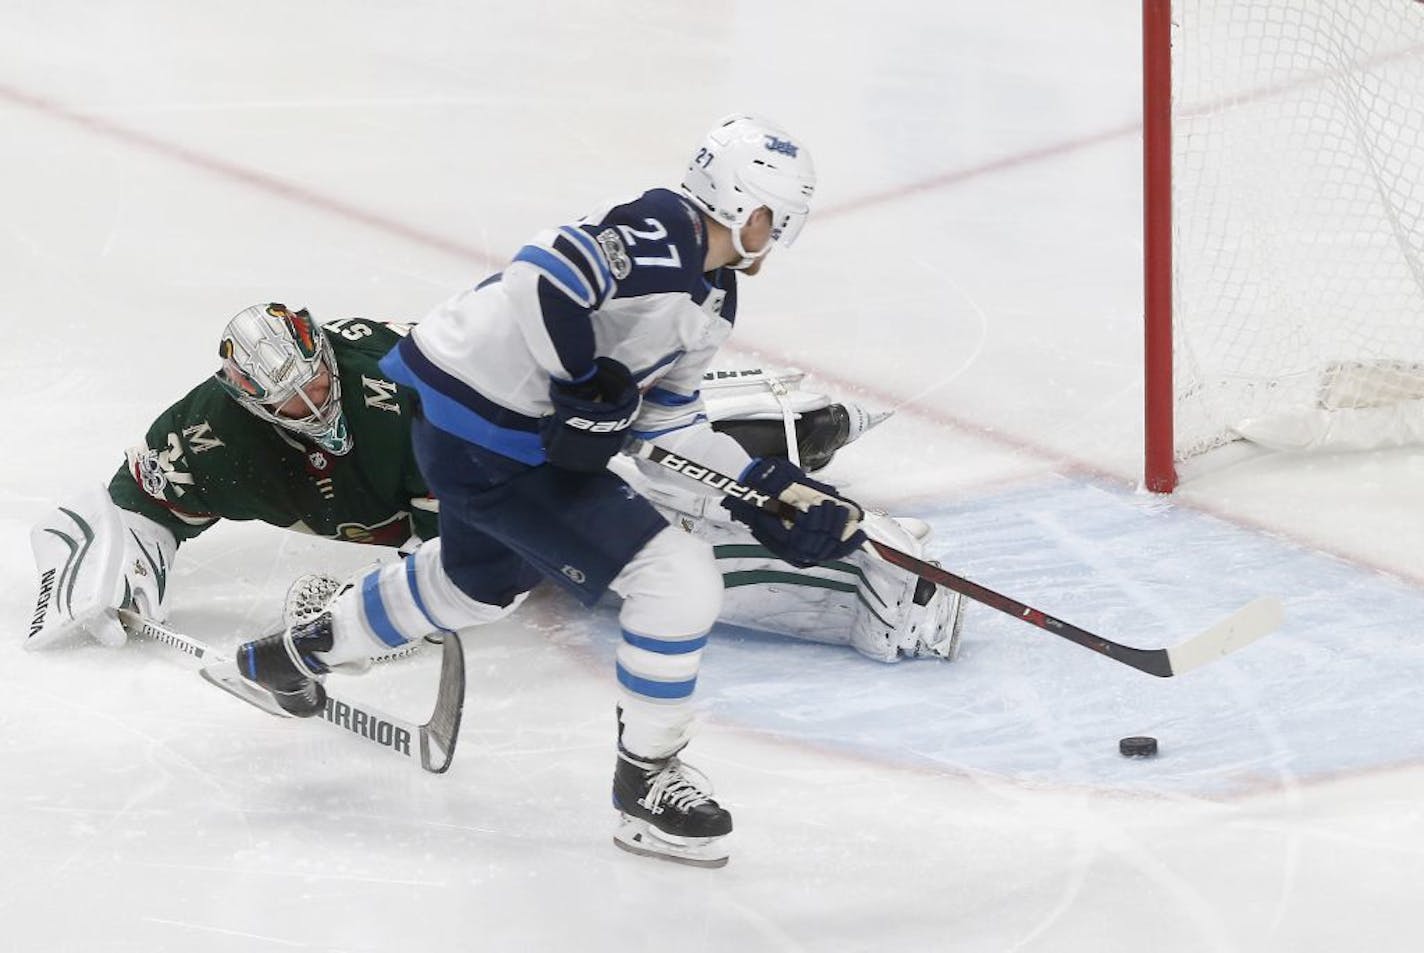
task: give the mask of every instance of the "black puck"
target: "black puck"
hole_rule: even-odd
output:
[[[1157,739],[1149,736],[1134,736],[1120,739],[1119,750],[1124,757],[1143,758],[1155,756],[1158,751]]]

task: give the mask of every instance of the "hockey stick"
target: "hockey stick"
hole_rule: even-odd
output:
[[[465,664],[459,637],[448,636],[444,639],[435,708],[429,720],[422,724],[413,724],[367,705],[353,703],[328,693],[322,721],[404,758],[407,763],[433,773],[444,773],[452,763],[461,722],[465,692]],[[204,663],[200,672],[207,681],[269,713],[281,717],[289,717],[268,694],[239,675],[234,661],[201,641],[155,623],[128,609],[119,609],[119,617],[130,634],[158,642]]]
[[[1246,646],[1279,627],[1283,616],[1282,604],[1274,597],[1258,598],[1216,624],[1171,648],[1137,649],[1097,635],[937,566],[872,539],[868,541],[868,549],[880,558],[915,575],[1150,675],[1168,677],[1182,674]],[[799,511],[783,501],[741,484],[726,475],[643,441],[632,441],[626,452],[696,481],[727,496],[745,501],[787,519],[794,519]]]

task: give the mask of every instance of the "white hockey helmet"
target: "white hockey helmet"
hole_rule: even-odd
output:
[[[328,452],[339,455],[350,451],[352,444],[340,404],[340,382],[330,344],[321,328],[305,309],[294,312],[278,302],[248,307],[229,321],[220,340],[219,354],[224,364],[215,376],[229,394],[254,415],[310,439]],[[329,387],[319,406],[314,402],[307,389],[324,371],[329,377]],[[277,413],[277,409],[297,397],[308,412],[296,417]]]
[[[769,250],[773,242],[791,246],[804,225],[816,183],[816,173],[808,149],[770,120],[746,115],[730,115],[718,123],[692,157],[681,184],[682,190],[716,221],[731,229],[734,247],[744,260],[737,267],[746,267]],[[754,255],[743,249],[740,232],[755,210],[765,205],[772,214],[772,242]]]

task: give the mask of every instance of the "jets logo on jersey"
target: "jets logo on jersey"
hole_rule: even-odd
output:
[[[767,135],[765,146],[767,150],[776,152],[784,155],[790,158],[796,158],[799,151],[799,147],[789,140],[779,138],[773,135]]]
[[[210,424],[206,420],[186,428],[182,432],[190,447],[194,453],[200,453],[224,446],[223,441],[213,435]]]
[[[396,401],[397,385],[387,380],[369,378],[363,375],[362,381],[365,392],[365,406],[374,408],[396,414],[400,414],[400,409]]]
[[[632,263],[628,255],[623,241],[615,228],[610,227],[597,234],[596,240],[602,250],[611,271],[615,278],[620,280],[626,278],[631,271]]]

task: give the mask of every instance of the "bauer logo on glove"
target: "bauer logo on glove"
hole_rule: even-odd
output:
[[[627,429],[631,425],[633,417],[629,416],[619,420],[589,420],[576,416],[563,421],[565,425],[576,429],[588,431],[594,433],[609,433]]]
[[[611,458],[622,449],[628,438],[631,425],[641,405],[641,394],[627,366],[609,357],[597,357],[590,371],[579,379],[571,381],[551,379],[549,391],[553,412],[541,420],[540,434],[548,462],[556,467],[579,472],[596,472],[604,469]]]

